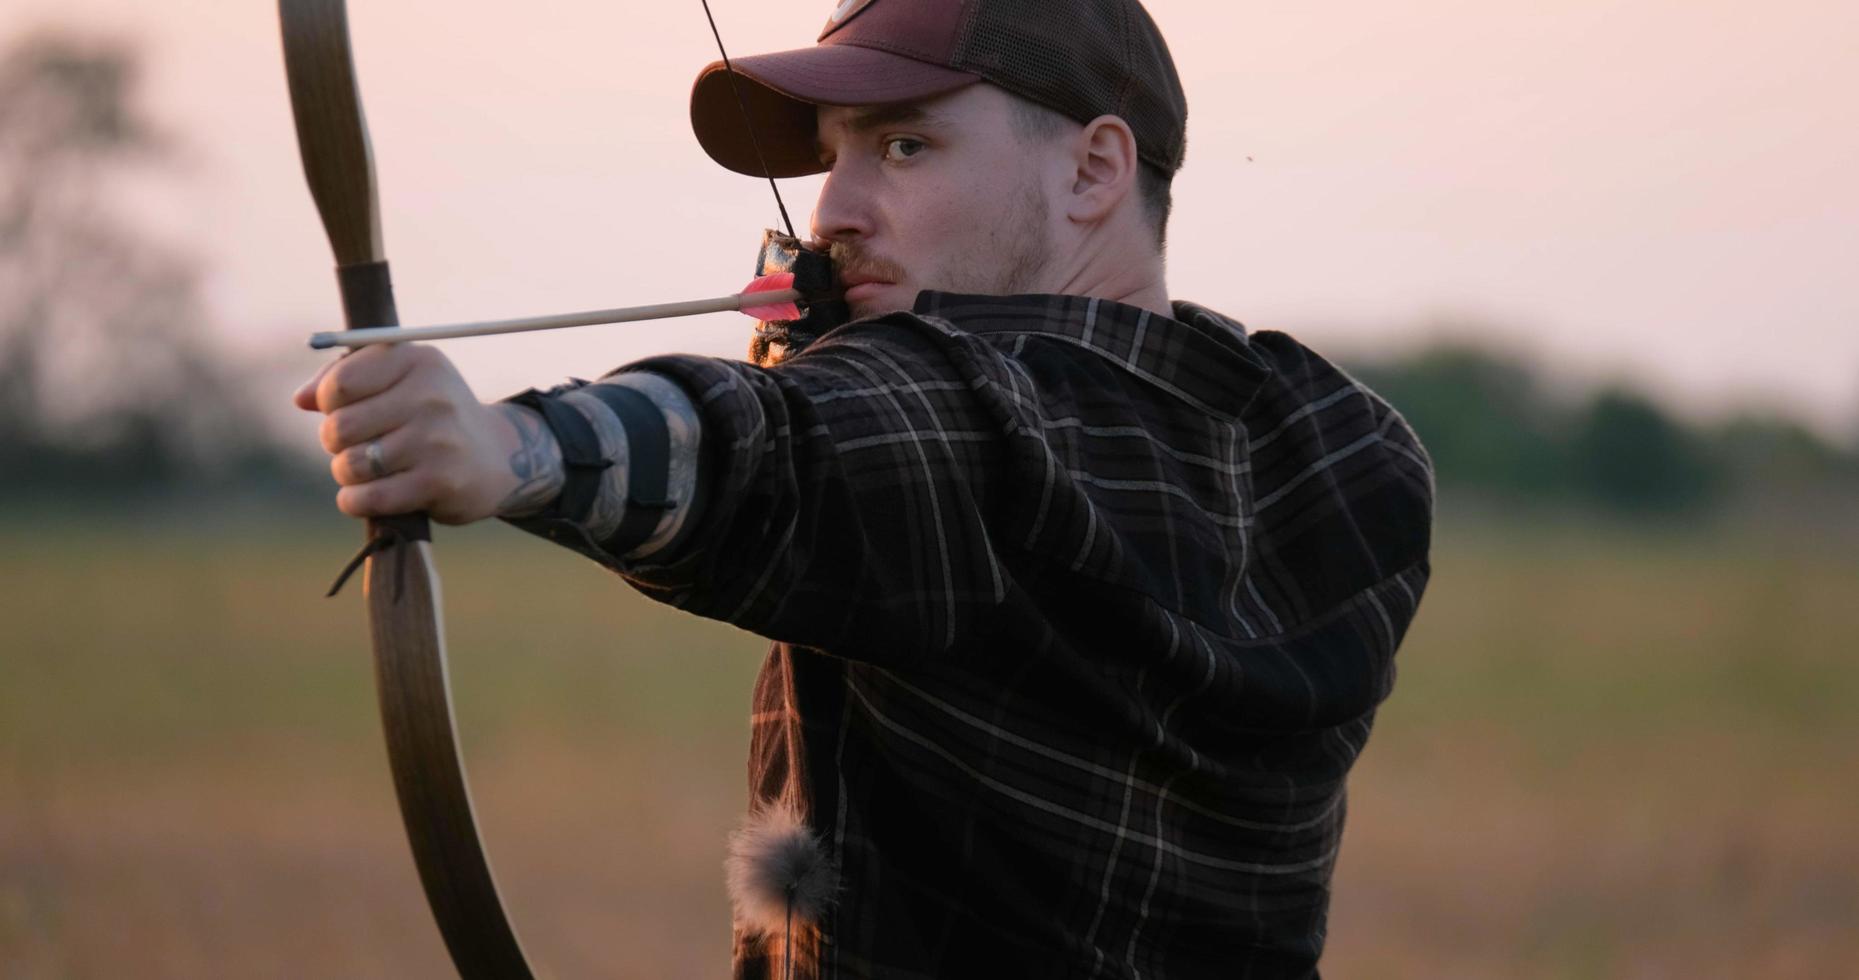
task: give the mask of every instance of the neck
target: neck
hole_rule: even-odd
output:
[[[1051,292],[1096,297],[1148,310],[1171,318],[1173,313],[1166,281],[1165,261],[1159,252],[1151,249],[1132,249],[1101,239],[1085,241],[1073,261],[1061,267],[1062,275],[1054,277],[1059,286]]]
[[[1087,294],[1148,310],[1166,317],[1174,316],[1170,297],[1162,270],[1158,267],[1153,278],[1144,282],[1130,284],[1125,288],[1094,291]]]

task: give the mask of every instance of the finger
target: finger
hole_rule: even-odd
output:
[[[320,366],[310,378],[293,393],[293,402],[296,407],[308,411],[320,411],[317,402],[317,390],[322,379],[339,361],[332,360]]]
[[[409,470],[393,474],[386,478],[343,487],[337,491],[336,504],[341,512],[353,517],[382,517],[426,511],[433,496],[427,481],[418,470]]]
[[[324,420],[319,429],[319,436],[325,450],[333,455],[382,437],[407,425],[416,417],[419,401],[417,394],[396,389],[390,390],[334,410]]]
[[[339,486],[352,486],[384,479],[412,467],[409,435],[404,430],[355,445],[333,455],[330,466],[332,477]],[[379,461],[370,458],[369,449],[373,446],[381,447],[375,454]]]
[[[379,344],[361,348],[338,360],[323,376],[318,386],[316,400],[318,407],[327,413],[378,394],[390,388],[411,372],[424,355],[412,345],[396,344]]]

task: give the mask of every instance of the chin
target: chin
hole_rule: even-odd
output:
[[[864,294],[855,298],[847,296],[848,306],[854,319],[865,319],[880,316],[888,313],[909,310],[914,306],[915,291],[900,284],[890,284],[879,290],[861,290]]]
[[[896,312],[906,308],[895,304],[874,302],[849,304],[851,318],[857,320],[876,318],[892,312]]]

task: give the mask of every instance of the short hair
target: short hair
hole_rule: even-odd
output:
[[[1140,198],[1151,223],[1158,249],[1166,249],[1166,229],[1172,210],[1172,175],[1145,161],[1140,161],[1137,183]],[[1026,141],[1033,142],[1057,138],[1082,124],[1054,110],[1010,92],[1015,109],[1020,136]]]

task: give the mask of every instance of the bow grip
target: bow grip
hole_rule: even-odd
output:
[[[399,322],[388,264],[385,260],[338,267],[337,275],[346,329],[376,326],[398,326]],[[424,512],[369,520],[369,540],[374,541],[384,529],[390,529],[404,541],[430,541],[430,524]]]

